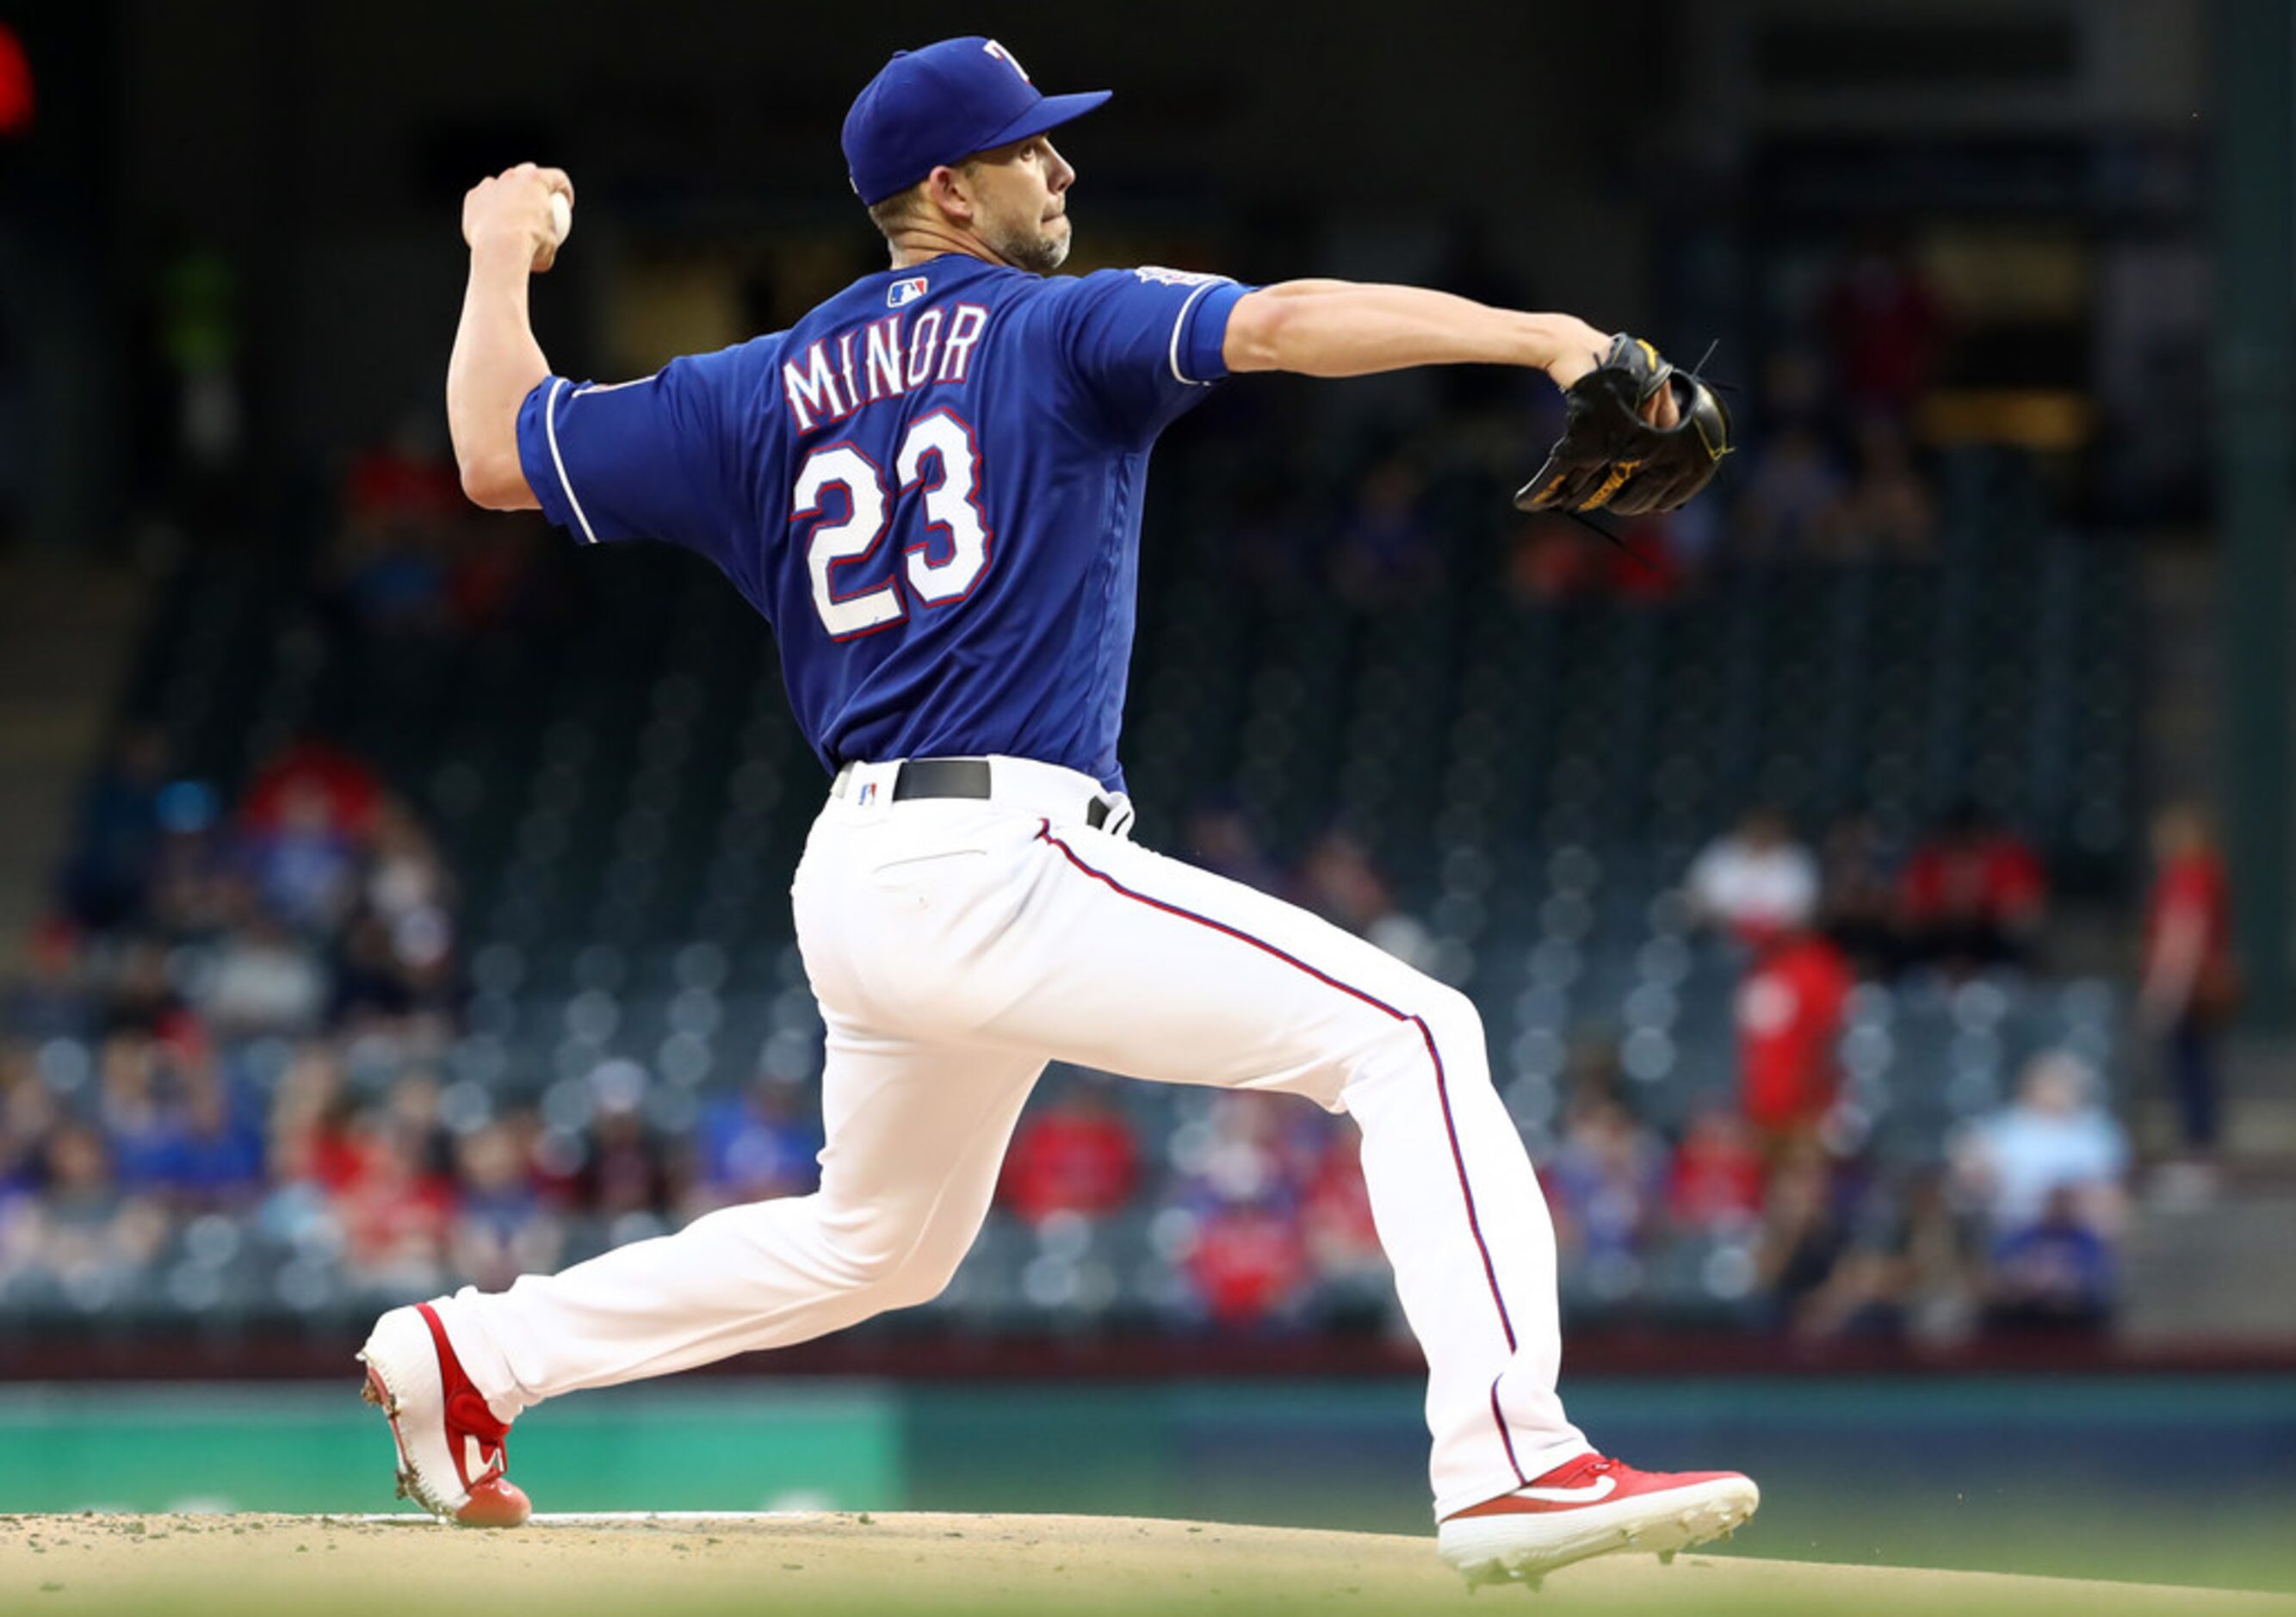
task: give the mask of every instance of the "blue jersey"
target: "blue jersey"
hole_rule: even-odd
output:
[[[1229,312],[1247,289],[1226,279],[1146,267],[1048,279],[956,254],[863,278],[783,332],[672,363],[648,379],[606,386],[548,377],[523,402],[517,430],[525,476],[548,517],[586,543],[653,538],[709,556],[773,626],[796,719],[824,765],[916,756],[1015,755],[1075,768],[1121,790],[1117,741],[1134,630],[1138,530],[1149,451],[1159,433],[1226,373],[1221,354]]]

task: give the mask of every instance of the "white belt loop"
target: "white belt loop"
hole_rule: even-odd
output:
[[[901,760],[866,762],[856,760],[846,763],[838,772],[832,783],[832,796],[841,800],[849,810],[873,810],[881,812],[891,806],[893,786]]]

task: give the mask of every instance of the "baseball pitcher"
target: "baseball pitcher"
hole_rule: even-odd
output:
[[[1518,504],[1633,511],[1676,505],[1703,485],[1726,446],[1728,422],[1709,391],[1641,343],[1565,315],[1509,312],[1423,289],[1307,279],[1254,288],[1219,276],[1144,267],[1065,278],[1073,169],[1048,136],[1108,94],[1041,94],[1002,45],[972,36],[895,55],[854,102],[842,134],[853,188],[890,244],[891,259],[782,331],[611,386],[554,375],[529,327],[529,275],[550,267],[574,198],[567,175],[528,163],[480,184],[464,200],[471,273],[447,390],[464,490],[483,507],[539,510],[581,545],[664,540],[707,556],[774,628],[794,714],[831,781],[791,887],[797,937],[826,1029],[820,1190],[727,1210],[563,1271],[385,1313],[363,1350],[368,1394],[390,1417],[402,1493],[463,1524],[515,1525],[530,1506],[504,1474],[510,1424],[543,1399],[804,1341],[939,1293],[976,1237],[1020,1111],[1049,1059],[1137,1077],[1290,1092],[1356,1120],[1374,1219],[1428,1367],[1432,1488],[1441,1554],[1473,1580],[1521,1578],[1614,1549],[1672,1552],[1734,1529],[1759,1502],[1743,1475],[1645,1473],[1596,1452],[1562,1409],[1553,1233],[1529,1160],[1491,1083],[1482,1025],[1468,998],[1305,911],[1136,844],[1117,742],[1134,631],[1137,540],[1151,448],[1164,428],[1231,375],[1264,370],[1334,377],[1459,362],[1538,367],[1570,392],[1570,428]]]

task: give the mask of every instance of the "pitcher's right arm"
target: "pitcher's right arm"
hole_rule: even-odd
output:
[[[533,388],[552,373],[531,329],[529,310],[529,277],[549,268],[556,251],[550,215],[550,194],[560,191],[571,201],[572,185],[563,171],[527,163],[480,182],[464,198],[463,227],[472,255],[469,283],[450,360],[447,387],[449,426],[464,492],[477,505],[497,510],[537,509],[540,505],[521,469],[517,439],[518,410]]]

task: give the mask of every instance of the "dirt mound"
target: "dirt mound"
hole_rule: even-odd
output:
[[[1478,1605],[1435,1556],[1431,1539],[1125,1518],[904,1514],[809,1514],[784,1515],[546,1516],[513,1533],[460,1532],[414,1516],[175,1515],[0,1516],[0,1612],[33,1613],[380,1613],[407,1617],[428,1611],[576,1614],[749,1613],[983,1613],[1529,1611],[1510,1590],[1485,1591]],[[2087,1617],[2177,1613],[2296,1617],[2296,1599],[1972,1573],[1761,1561],[1733,1555],[1686,1555],[1665,1568],[1648,1556],[1595,1561],[1554,1574],[1536,1604],[1537,1617],[1671,1612],[1798,1613],[2067,1613]]]

